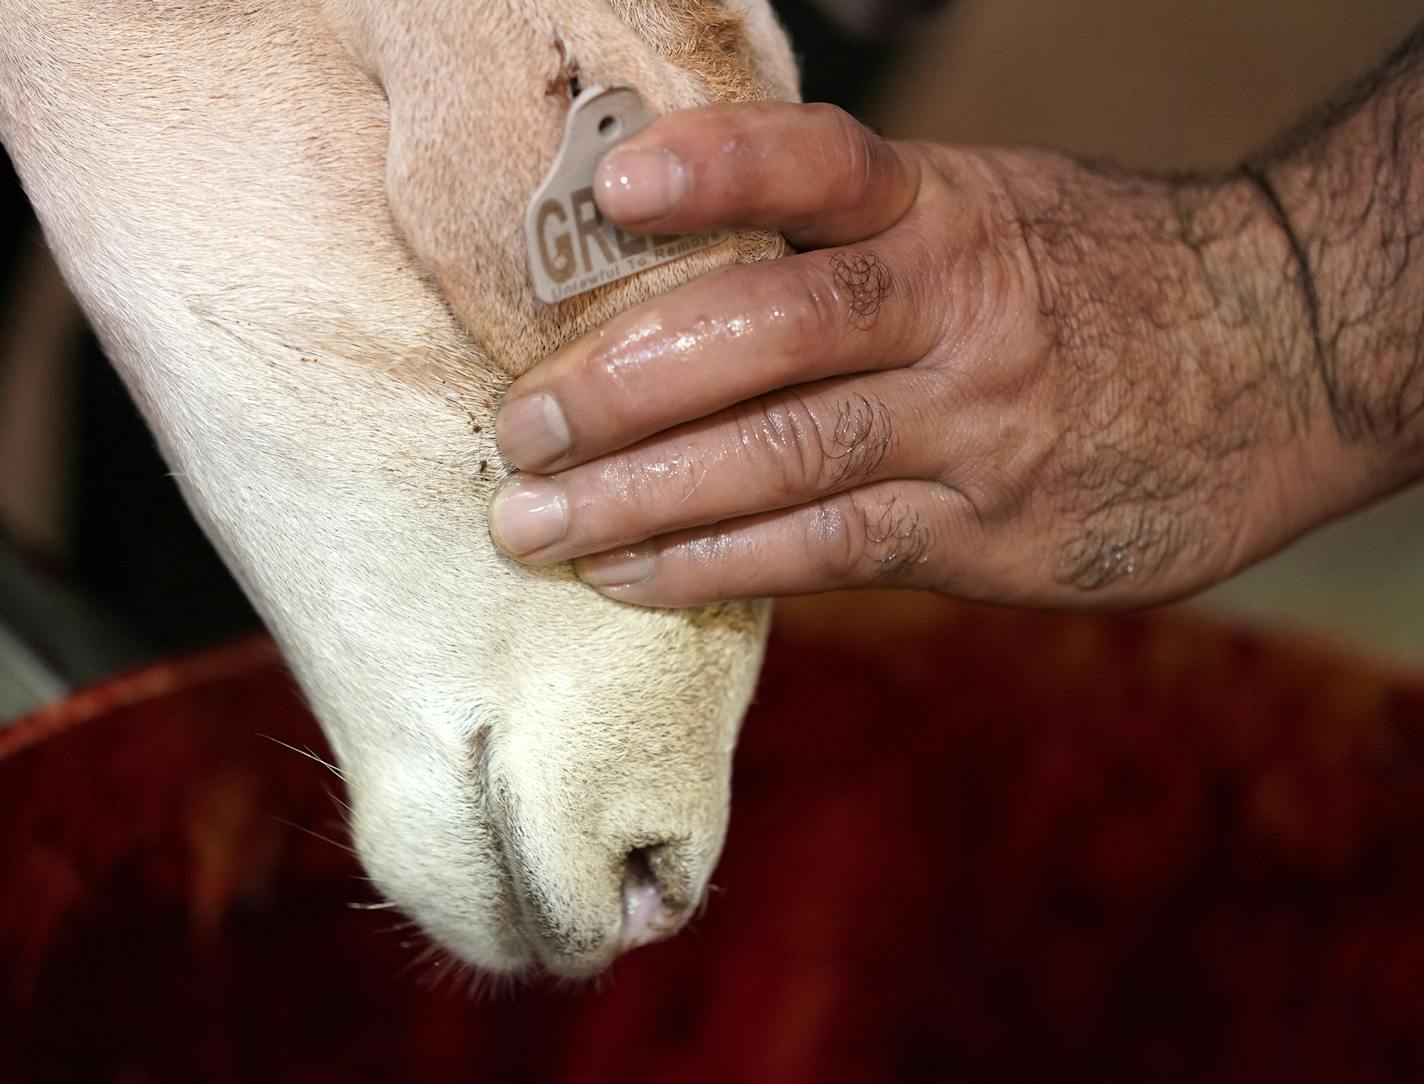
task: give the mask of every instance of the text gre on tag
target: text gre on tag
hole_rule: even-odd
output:
[[[595,203],[592,182],[596,164],[609,149],[646,126],[653,119],[637,92],[629,87],[587,88],[575,99],[567,117],[563,142],[553,165],[533,197],[525,218],[530,275],[536,297],[545,302],[553,303],[698,251],[727,238],[727,230],[680,236],[645,236],[626,233],[604,220]]]

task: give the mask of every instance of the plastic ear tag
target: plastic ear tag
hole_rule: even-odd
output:
[[[609,150],[650,123],[653,118],[636,91],[629,87],[587,88],[574,101],[566,120],[564,139],[556,159],[531,202],[526,215],[526,233],[530,274],[536,297],[545,302],[556,302],[663,264],[718,243],[730,235],[727,230],[680,236],[649,236],[629,234],[604,220],[594,201],[593,175],[600,158]]]

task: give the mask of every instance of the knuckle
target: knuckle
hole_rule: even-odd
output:
[[[836,583],[853,579],[856,570],[862,566],[864,551],[864,516],[856,502],[850,495],[819,501],[813,509],[813,528],[805,536],[805,561],[817,580],[828,583]]]
[[[846,322],[852,327],[862,331],[870,331],[878,322],[882,306],[893,290],[893,277],[889,268],[872,249],[848,249],[843,252],[834,252],[828,262],[834,289],[844,305]]]
[[[762,570],[755,553],[720,529],[710,528],[687,532],[675,538],[656,542],[656,572],[646,588],[641,589],[640,601],[654,600],[661,605],[697,605],[747,594],[746,587],[755,585],[755,575]]]
[[[768,268],[760,297],[776,297],[772,310],[781,326],[778,342],[798,371],[823,366],[827,356],[846,352],[841,339],[847,329],[864,332],[876,331],[877,341],[897,343],[910,338],[911,329],[920,321],[902,317],[908,306],[903,301],[895,302],[883,327],[878,327],[887,302],[897,295],[899,284],[890,264],[872,249],[859,247],[834,251],[827,255],[794,259]]]
[[[752,411],[738,419],[735,437],[741,447],[758,451],[758,468],[770,467],[780,473],[782,489],[793,496],[842,491],[877,477],[895,444],[892,413],[878,397],[859,393],[847,393],[812,403],[792,390],[758,398]]]
[[[823,503],[820,515],[821,552],[808,555],[822,576],[859,582],[878,581],[893,583],[910,579],[918,568],[928,561],[932,544],[931,529],[925,518],[910,500],[899,492],[865,493],[855,491]]]
[[[835,115],[830,120],[830,133],[839,166],[839,189],[843,203],[847,207],[857,207],[874,194],[883,160],[878,137],[848,113],[832,106]]]
[[[830,472],[832,483],[839,489],[869,480],[877,475],[893,447],[895,439],[892,417],[884,402],[875,396],[855,393],[844,395],[835,401],[834,416],[822,438],[825,464]]]
[[[744,447],[756,449],[762,466],[780,473],[780,488],[786,494],[801,494],[818,489],[825,473],[827,458],[821,443],[816,417],[798,393],[786,391],[773,395],[758,397],[752,415],[743,425],[740,435]]]
[[[928,561],[931,548],[931,531],[928,522],[909,501],[901,498],[891,498],[881,509],[871,541],[874,551],[875,574],[878,579],[892,582],[911,578],[916,569]]]

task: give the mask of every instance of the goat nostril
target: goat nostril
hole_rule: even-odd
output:
[[[623,913],[620,937],[627,948],[649,944],[675,933],[687,909],[680,902],[669,900],[664,883],[655,869],[660,863],[662,847],[638,847],[629,852],[625,865],[622,886]]]

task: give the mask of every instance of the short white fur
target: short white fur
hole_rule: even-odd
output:
[[[566,569],[528,570],[500,556],[487,535],[486,502],[505,469],[493,441],[493,411],[514,374],[614,311],[719,263],[773,254],[774,246],[745,237],[545,314],[524,286],[519,212],[558,142],[562,104],[548,88],[573,63],[592,81],[632,83],[658,112],[708,99],[709,82],[656,47],[691,1],[473,0],[0,0],[0,130],[63,271],[148,420],[191,506],[270,626],[318,715],[349,785],[356,848],[375,882],[434,937],[467,961],[500,972],[542,965],[564,974],[589,974],[626,947],[622,889],[629,853],[642,850],[669,912],[684,915],[703,894],[726,828],[732,746],[759,667],[768,611],[758,604],[671,613],[617,605],[579,584]],[[795,94],[791,58],[763,0],[747,0],[744,27],[759,93]]]

